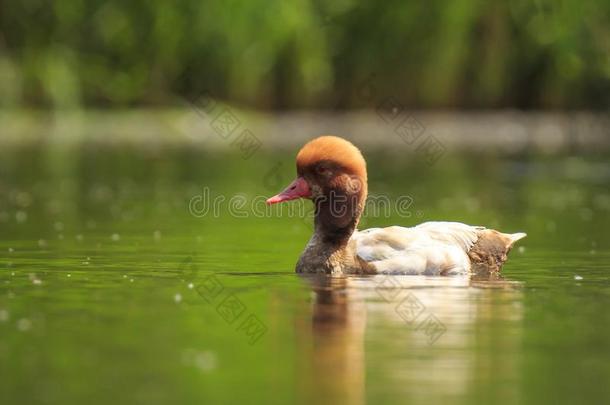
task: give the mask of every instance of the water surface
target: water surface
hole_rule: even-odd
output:
[[[305,278],[293,274],[294,264],[310,233],[310,221],[289,211],[252,213],[257,196],[270,196],[290,182],[294,171],[291,154],[258,153],[250,159],[180,147],[111,147],[88,143],[67,148],[38,145],[0,150],[0,397],[3,403],[225,403],[239,401],[266,403],[308,402],[387,403],[605,403],[610,399],[610,264],[610,168],[608,156],[456,155],[450,153],[431,166],[409,154],[368,151],[371,193],[395,200],[402,196],[412,199],[406,210],[381,210],[363,219],[363,226],[412,225],[428,220],[453,220],[496,227],[507,232],[526,231],[530,235],[511,254],[502,279],[402,276],[391,277]],[[204,195],[219,203],[217,212],[205,210]]]

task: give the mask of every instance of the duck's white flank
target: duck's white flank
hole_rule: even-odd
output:
[[[355,243],[355,250],[358,257],[371,265],[380,273],[405,274],[427,274],[431,275],[446,274],[465,274],[471,272],[471,262],[468,253],[477,241],[485,227],[468,225],[455,222],[427,222],[411,228],[396,226],[384,228],[373,228],[356,232],[352,235],[350,243]],[[509,239],[511,244],[526,236],[525,232],[513,234],[503,234]]]

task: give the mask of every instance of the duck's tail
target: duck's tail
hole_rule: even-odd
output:
[[[513,247],[514,243],[526,237],[527,235],[526,233],[522,232],[517,232],[519,233],[507,234],[502,234],[507,237],[508,248]]]
[[[507,256],[515,242],[527,236],[526,233],[521,233],[507,234],[499,232],[495,230],[487,229],[480,231],[478,240],[467,253],[472,264],[483,265],[499,271],[503,263],[507,260]]]

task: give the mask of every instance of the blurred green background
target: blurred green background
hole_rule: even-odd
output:
[[[173,105],[177,99],[196,96],[205,90],[232,103],[263,109],[312,108],[346,109],[367,106],[361,94],[372,76],[379,93],[395,93],[404,106],[421,108],[493,108],[500,107],[533,108],[606,109],[610,103],[610,2],[602,0],[519,0],[510,2],[471,0],[437,1],[309,1],[303,0],[229,1],[93,0],[1,0],[0,5],[0,103],[5,107],[23,106],[65,108],[77,106],[112,107]]]
[[[610,403],[610,167],[610,0],[426,1],[236,1],[0,0],[0,403],[8,404],[327,403],[515,404]],[[395,225],[410,226],[429,220],[461,221],[529,235],[511,254],[502,279],[411,277],[401,279],[402,293],[414,293],[447,329],[434,345],[396,314],[396,304],[378,295],[379,278],[350,278],[319,285],[294,275],[294,264],[312,232],[310,220],[282,214],[235,216],[223,208],[218,215],[193,215],[190,203],[208,189],[213,197],[251,201],[275,194],[294,178],[294,155],[304,142],[324,132],[344,136],[361,148],[368,162],[370,195],[412,199],[410,215],[367,215],[361,228]],[[212,274],[267,327],[259,342],[250,345],[237,323],[228,322],[199,291]]]

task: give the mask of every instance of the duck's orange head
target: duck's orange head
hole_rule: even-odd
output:
[[[367,190],[367,178],[366,163],[359,149],[347,140],[334,136],[320,136],[304,145],[296,156],[297,178],[285,190],[267,200],[268,205],[300,198],[308,198],[314,200],[321,196],[327,196],[333,191],[349,195],[357,195],[360,201],[365,201]]]

